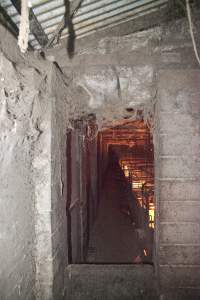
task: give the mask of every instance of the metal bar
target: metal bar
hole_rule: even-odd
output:
[[[48,37],[44,31],[41,25],[38,21],[37,18],[34,13],[32,8],[29,8],[29,16],[30,26],[30,30],[35,37],[39,44],[43,47],[48,43]],[[21,14],[21,4],[20,0],[11,0],[12,3],[14,7],[15,7],[19,14]]]

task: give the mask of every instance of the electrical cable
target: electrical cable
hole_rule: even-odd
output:
[[[186,6],[187,14],[189,25],[190,33],[191,37],[194,50],[196,58],[200,66],[200,59],[197,48],[196,42],[194,36],[193,27],[191,15],[191,10],[189,2],[189,0],[186,0]]]

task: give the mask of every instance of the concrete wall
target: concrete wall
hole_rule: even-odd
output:
[[[96,41],[96,45],[83,45],[72,61],[64,62],[60,56],[59,58],[67,75],[72,73],[73,81],[77,88],[82,88],[85,93],[82,98],[86,105],[86,111],[96,114],[99,128],[115,124],[121,119],[131,120],[137,117],[135,113],[138,109],[142,111],[145,118],[154,116],[155,125],[154,138],[155,145],[156,191],[157,221],[155,239],[156,243],[155,264],[157,272],[157,277],[160,284],[161,292],[167,298],[170,293],[165,291],[170,287],[179,299],[184,299],[184,291],[187,299],[199,294],[199,221],[198,212],[200,192],[199,187],[199,161],[198,157],[199,151],[199,106],[198,102],[199,92],[199,67],[195,58],[186,20],[180,20],[153,29],[121,37],[109,37]],[[133,108],[133,112],[126,112],[128,107]]]
[[[40,62],[32,56],[22,57],[19,52],[14,39],[4,28],[0,27],[0,35],[6,37],[6,42],[1,44],[0,55],[0,88],[1,92],[0,115],[0,150],[1,154],[0,163],[0,176],[1,180],[0,187],[0,220],[1,224],[0,261],[1,268],[0,275],[0,299],[33,299],[38,296],[36,287],[43,287],[43,281],[39,281],[42,268],[41,261],[44,257],[43,255],[48,242],[44,243],[45,238],[41,236],[47,228],[47,224],[52,224],[40,212],[46,200],[50,202],[50,184],[49,159],[51,151],[50,146],[50,112],[48,98],[48,87],[47,76],[49,68],[45,62]]]
[[[64,292],[64,270],[67,263],[66,204],[66,132],[68,116],[67,105],[68,96],[66,84],[59,69],[53,64],[29,53],[23,58],[16,45],[16,40],[10,35],[6,29],[0,26],[0,36],[5,38],[5,42],[0,42],[0,91],[1,95],[0,108],[0,215],[1,232],[0,237],[0,299],[7,299],[62,299]]]
[[[34,145],[38,138],[40,133],[37,129],[37,116],[33,114],[33,110],[38,104],[37,90],[35,88],[34,76],[37,75],[34,69],[29,70],[21,69],[20,75],[16,70],[11,62],[7,60],[3,53],[0,51],[0,89],[1,93],[0,108],[0,225],[1,229],[0,238],[0,297],[2,300],[7,299],[34,299],[35,275],[36,269],[34,257],[35,237],[35,222],[34,199],[35,192],[31,172],[33,172],[32,162],[33,150]],[[29,84],[33,86],[29,89]]]
[[[52,299],[62,299],[65,292],[65,284],[64,279],[65,267],[68,261],[67,234],[66,204],[67,202],[67,153],[66,149],[67,137],[67,126],[70,112],[68,106],[68,101],[70,101],[70,96],[68,92],[68,87],[59,69],[53,64],[51,67],[51,97],[50,99],[52,104],[51,119],[51,131],[52,135],[51,142],[51,196],[50,200],[51,206],[51,227],[52,249],[53,279],[53,294]]]
[[[87,152],[88,159],[89,175],[89,180],[88,185],[89,183],[89,188],[88,193],[89,193],[88,197],[90,202],[90,216],[89,214],[90,222],[90,228],[94,222],[96,215],[97,211],[98,197],[98,187],[97,189],[98,184],[97,179],[98,181],[98,175],[97,156],[97,137],[96,137],[90,141],[88,141]]]
[[[162,290],[175,285],[181,291],[185,289],[199,291],[199,230],[198,203],[200,194],[199,185],[199,119],[198,88],[199,74],[186,22],[179,21],[158,28],[123,37],[104,38],[94,47],[87,46],[78,53],[74,60],[63,66],[66,74],[73,78],[70,94],[68,81],[55,65],[33,56],[24,59],[17,50],[16,45],[5,29],[0,28],[0,36],[6,37],[4,43],[0,38],[0,77],[1,98],[0,109],[0,219],[1,224],[0,247],[0,299],[62,299],[64,292],[64,270],[67,263],[67,224],[65,214],[67,180],[66,175],[66,132],[69,118],[78,118],[82,112],[86,114],[91,112],[97,115],[97,120],[100,127],[124,118],[135,119],[134,112],[128,113],[125,108],[142,109],[145,116],[153,112],[156,103],[157,113],[156,117],[157,127],[155,135],[156,163],[157,209],[158,219],[156,239],[158,264],[157,268]]]
[[[68,206],[68,211],[71,225],[69,235],[70,233],[71,263],[77,263],[84,262],[86,257],[90,231],[94,222],[97,208],[97,137],[91,140],[88,139],[87,134],[87,123],[80,120],[77,120],[74,125],[75,128],[71,131],[71,174],[68,175],[71,176],[71,196],[70,203]]]
[[[189,33],[187,20],[179,20],[144,31],[124,36],[105,37],[99,40],[96,39],[96,45],[92,44],[83,43],[82,48],[77,50],[76,54],[72,60],[68,60],[65,56],[59,54],[59,49],[57,52],[56,59],[63,68],[65,74],[71,78],[76,91],[80,91],[79,95],[75,94],[74,95],[73,101],[77,106],[80,116],[83,112],[96,114],[98,122],[100,128],[104,127],[109,124],[114,124],[121,119],[134,119],[134,112],[128,112],[126,108],[145,109],[145,113],[150,112],[157,99],[157,86],[158,70],[163,69],[196,68],[197,66]]]
[[[159,166],[158,176],[159,194],[158,221],[159,219],[159,246],[158,250],[159,270],[161,285],[162,289],[175,289],[179,293],[185,289],[189,289],[191,292],[190,297],[200,294],[200,269],[199,265],[200,259],[200,186],[199,176],[200,172],[200,162],[199,158],[200,150],[200,121],[199,117],[200,113],[200,102],[199,104],[200,90],[199,86],[200,78],[200,71],[196,69],[186,70],[164,70],[159,73],[159,116],[158,128],[159,140],[159,156],[158,160]]]
[[[78,128],[75,128],[71,133],[71,174],[68,175],[71,177],[71,193],[69,209],[69,216],[71,225],[69,229],[70,230],[71,256],[71,262],[73,263],[80,262],[81,254],[80,247],[81,243],[80,232],[80,136]]]

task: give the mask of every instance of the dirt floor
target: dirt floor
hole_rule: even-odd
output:
[[[127,195],[124,190],[124,179],[120,173],[120,169],[115,166],[111,166],[108,170],[105,180],[99,207],[98,216],[91,235],[88,256],[88,262],[107,263],[132,263],[138,254],[138,245],[137,234],[129,216],[124,212],[122,212],[122,205],[126,206],[128,202]]]

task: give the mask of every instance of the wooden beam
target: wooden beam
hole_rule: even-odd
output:
[[[6,10],[0,5],[0,23],[2,23],[17,39],[18,33],[19,35],[19,30],[16,24],[12,21],[11,17],[7,14]]]
[[[36,17],[32,8],[29,8],[29,13],[30,29],[31,33],[32,33],[40,45],[43,47],[48,43],[48,37],[44,31],[44,30],[39,22]],[[14,7],[15,7],[19,14],[21,14],[21,1],[19,0],[11,0],[12,3]]]

